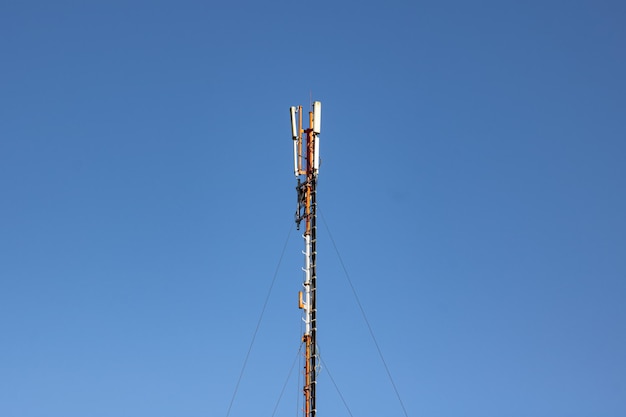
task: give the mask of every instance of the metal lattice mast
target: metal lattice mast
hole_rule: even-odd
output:
[[[316,186],[319,167],[319,137],[321,122],[321,102],[315,101],[313,105],[313,111],[309,112],[309,129],[304,129],[302,125],[302,106],[290,108],[294,156],[294,173],[297,179],[297,188],[298,204],[295,219],[299,230],[303,219],[305,223],[303,236],[304,240],[304,275],[303,290],[299,294],[299,308],[303,310],[303,318],[305,325],[305,331],[302,338],[305,348],[304,384],[303,388],[304,400],[304,417],[316,417],[316,375],[317,363],[316,334],[317,328],[316,317]],[[298,116],[298,122],[296,126],[296,116]]]

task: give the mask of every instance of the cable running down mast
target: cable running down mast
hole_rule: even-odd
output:
[[[303,220],[305,225],[303,234],[304,242],[304,274],[303,291],[299,291],[299,308],[303,310],[303,320],[305,324],[305,331],[302,337],[305,349],[304,384],[303,388],[304,400],[304,417],[316,417],[316,374],[317,370],[316,321],[316,188],[319,165],[319,137],[321,125],[321,102],[317,101],[313,103],[313,111],[309,112],[309,128],[304,129],[302,124],[303,114],[302,106],[290,107],[290,111],[294,158],[294,173],[297,180],[297,210],[295,214],[295,220],[299,231]]]

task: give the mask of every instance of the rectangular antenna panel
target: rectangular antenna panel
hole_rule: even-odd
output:
[[[319,171],[320,156],[319,155],[319,137],[316,133],[315,137],[314,154],[314,169],[316,173]]]
[[[292,131],[292,137],[294,140],[298,138],[299,135],[298,135],[296,123],[296,107],[292,106],[291,108],[290,106],[291,127]]]
[[[318,135],[321,131],[321,102],[317,101],[313,103],[313,123],[314,121],[313,132]]]

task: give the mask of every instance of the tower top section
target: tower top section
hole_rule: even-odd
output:
[[[316,176],[319,170],[319,136],[321,132],[321,101],[315,101],[309,114],[309,127],[305,129],[303,126],[303,111],[302,106],[294,106],[290,107],[291,132],[293,141],[294,161],[294,173],[296,177],[313,175]]]

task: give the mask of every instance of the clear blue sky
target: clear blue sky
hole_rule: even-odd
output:
[[[295,202],[288,106],[323,101],[319,204],[410,416],[469,417],[624,417],[626,406],[626,3],[620,1],[418,2],[3,1],[0,7],[0,411],[2,417],[108,417],[225,416],[252,334],[277,265],[279,273],[230,416],[271,415],[299,345],[301,323],[296,297],[302,281],[302,238],[292,229],[281,264],[278,260],[292,225]],[[319,377],[318,416],[348,416],[328,375],[333,377],[355,417],[404,416],[353,298],[324,222],[319,224],[319,344],[326,365]],[[275,415],[296,416],[299,391],[295,370]]]

